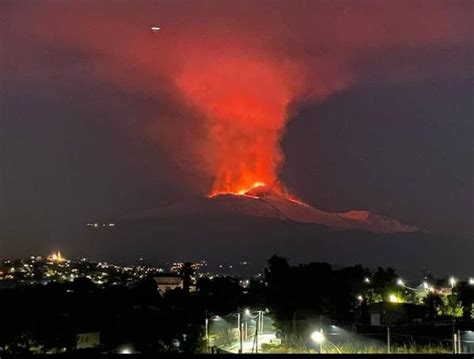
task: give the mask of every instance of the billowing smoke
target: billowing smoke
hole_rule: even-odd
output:
[[[77,64],[74,86],[93,82],[110,84],[135,96],[149,96],[164,103],[147,121],[136,115],[134,129],[147,134],[186,167],[205,174],[211,183],[207,194],[230,192],[239,193],[260,184],[282,188],[278,180],[278,173],[285,160],[280,145],[287,121],[301,101],[321,101],[335,92],[352,85],[382,81],[402,81],[444,76],[446,72],[458,72],[463,77],[467,57],[460,57],[458,68],[443,68],[444,56],[472,42],[471,14],[473,1],[399,1],[395,2],[369,1],[210,1],[194,2],[158,2],[154,1],[80,2],[65,5],[56,1],[37,3],[20,2],[5,7],[10,21],[2,32],[10,43],[10,72],[16,71],[30,81],[48,85],[44,76],[33,76],[36,61],[53,61],[45,49],[81,56],[83,61],[93,65],[92,76],[82,77]],[[70,63],[59,63],[52,71],[62,66],[65,72],[71,70]],[[153,24],[160,25],[161,31],[153,34],[148,27]],[[34,37],[36,45],[40,39],[41,49],[28,47]],[[60,86],[71,86],[70,80]],[[424,65],[428,58],[430,66]]]
[[[200,66],[183,67],[177,79],[177,85],[187,98],[205,117],[207,134],[204,146],[210,159],[209,164],[214,172],[214,179],[211,194],[228,193],[242,193],[257,185],[278,186],[277,171],[283,160],[283,154],[279,145],[287,117],[288,107],[298,94],[301,84],[298,80],[298,74],[290,64],[280,63],[269,57],[248,54],[227,54],[212,61],[208,61]]]

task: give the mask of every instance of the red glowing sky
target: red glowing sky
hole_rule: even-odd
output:
[[[210,193],[239,192],[258,183],[280,186],[277,174],[285,159],[280,144],[288,120],[297,103],[308,101],[320,102],[329,96],[356,83],[379,81],[397,82],[445,75],[436,62],[421,68],[408,56],[392,63],[388,54],[399,54],[450,48],[472,42],[471,11],[473,2],[467,1],[301,1],[264,1],[255,6],[247,1],[201,1],[197,2],[137,1],[132,4],[128,1],[63,3],[56,1],[43,1],[40,7],[36,2],[23,1],[15,5],[5,5],[12,21],[7,36],[15,37],[15,55],[10,58],[9,68],[11,72],[28,70],[29,81],[41,83],[42,57],[47,49],[88,58],[89,75],[80,80],[86,82],[108,82],[119,88],[156,97],[168,96],[192,111],[175,115],[157,113],[155,121],[143,123],[137,117],[135,130],[146,133],[169,153],[196,172],[205,173],[211,182]],[[74,63],[61,63],[70,71],[81,71]],[[148,30],[151,24],[159,24],[162,30],[154,34]]]

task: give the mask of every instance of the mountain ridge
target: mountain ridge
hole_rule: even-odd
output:
[[[231,194],[222,194],[208,198],[204,198],[187,202],[175,203],[126,216],[123,218],[157,218],[198,216],[205,215],[210,216],[239,215],[270,218],[299,223],[318,224],[332,230],[361,230],[381,234],[416,232],[421,230],[415,226],[404,224],[393,218],[381,215],[365,210],[350,210],[346,212],[326,212],[308,205],[280,192],[266,188],[262,186],[239,195]]]

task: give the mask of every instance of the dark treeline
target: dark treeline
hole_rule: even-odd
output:
[[[53,283],[0,290],[0,346],[6,352],[18,353],[32,351],[40,352],[69,351],[75,349],[77,335],[81,333],[100,332],[101,351],[114,352],[123,345],[131,345],[138,352],[161,352],[165,351],[200,352],[205,349],[204,326],[206,316],[234,313],[243,308],[267,309],[283,339],[305,329],[296,323],[324,318],[346,322],[365,323],[369,321],[367,306],[372,302],[383,300],[388,292],[409,297],[411,293],[403,293],[396,283],[397,276],[394,270],[389,268],[371,272],[362,266],[357,266],[336,270],[326,263],[315,263],[291,267],[285,258],[274,256],[268,262],[264,276],[252,279],[246,289],[241,286],[237,278],[229,277],[200,278],[195,292],[189,292],[190,278],[193,274],[188,263],[183,269],[184,289],[176,289],[160,295],[154,278],[146,278],[132,286],[108,285],[97,286],[86,278],[79,278],[69,283]],[[474,293],[473,287],[460,282],[455,292],[465,319],[470,319]],[[432,318],[439,316],[441,303],[435,295],[430,295],[421,305],[426,305]],[[364,280],[370,276],[370,285]],[[362,302],[357,296],[365,297]]]

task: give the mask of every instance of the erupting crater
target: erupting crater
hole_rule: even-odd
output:
[[[253,183],[250,187],[239,189],[236,191],[220,191],[214,190],[210,195],[209,193],[208,197],[211,198],[221,195],[236,195],[241,196],[258,197],[251,194],[252,191],[258,191],[258,189],[263,188],[267,188],[266,184],[263,182],[258,181]]]

